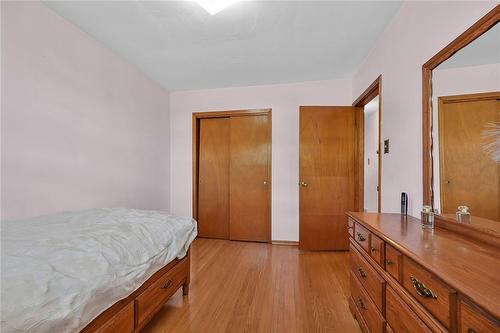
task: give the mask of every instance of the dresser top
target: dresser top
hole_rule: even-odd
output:
[[[462,235],[442,229],[423,229],[420,224],[420,220],[410,216],[406,217],[399,214],[350,212],[348,215],[404,254],[432,272],[453,288],[466,296],[496,317],[500,318],[500,307],[498,303],[500,299],[500,252],[498,248],[471,240]]]

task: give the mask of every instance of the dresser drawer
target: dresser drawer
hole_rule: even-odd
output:
[[[384,267],[384,245],[384,241],[375,235],[375,234],[371,233],[370,238],[370,251],[369,253],[372,258],[378,263],[380,267]]]
[[[394,333],[394,329],[393,331],[392,329],[387,323],[386,326],[386,333]]]
[[[387,323],[394,333],[413,333],[432,332],[422,321],[409,307],[389,286],[386,291],[386,317]]]
[[[351,311],[351,312],[356,319],[363,333],[370,333],[368,328],[356,305],[354,300],[353,297],[350,297],[349,300],[349,307]]]
[[[389,244],[385,244],[385,270],[400,283],[401,279],[401,273],[402,261],[403,257],[402,254]]]
[[[472,306],[461,300],[459,306],[459,333],[496,333],[500,332],[500,323],[491,319]]]
[[[353,219],[349,218],[348,219],[348,230],[350,237],[354,237],[354,225],[355,223]]]
[[[137,325],[139,325],[145,320],[155,313],[158,308],[166,302],[168,298],[174,294],[183,283],[187,274],[187,260],[184,259],[175,266],[156,281],[137,297],[135,301],[137,312]]]
[[[451,329],[451,318],[450,314],[451,308],[451,304],[456,298],[456,293],[432,274],[422,267],[414,262],[406,256],[403,260],[403,284],[406,290],[444,325],[447,329]]]
[[[355,237],[354,237],[357,243],[360,244],[362,248],[367,252],[365,253],[369,253],[369,242],[370,232],[365,228],[358,223],[356,223],[355,226]]]
[[[370,298],[363,289],[363,288],[357,280],[355,276],[351,273],[350,283],[351,287],[351,295],[352,297],[358,312],[360,313],[363,318],[364,322],[368,328],[370,333],[383,333],[384,331],[385,321],[381,314]]]
[[[352,274],[354,274],[372,300],[380,311],[383,312],[383,294],[385,286],[385,281],[357,250],[351,245],[350,250],[350,266]]]

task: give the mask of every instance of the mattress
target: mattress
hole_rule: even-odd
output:
[[[117,208],[107,209],[92,209],[74,212],[68,212],[28,219],[2,222],[1,241],[1,332],[74,332],[82,329],[97,316],[116,302],[128,296],[158,270],[176,258],[183,258],[198,231],[194,219],[172,215],[164,212]]]

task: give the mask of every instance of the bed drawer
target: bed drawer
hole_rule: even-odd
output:
[[[137,297],[135,301],[137,313],[137,325],[140,326],[142,322],[148,319],[166,302],[169,297],[173,295],[184,282],[187,274],[187,261],[185,259],[181,261],[169,271],[162,276]]]
[[[400,283],[401,279],[402,254],[394,248],[388,244],[386,244],[385,249],[385,270]]]
[[[354,237],[356,242],[361,245],[361,247],[367,252],[365,253],[369,253],[369,242],[370,232],[365,228],[358,223],[356,223],[355,226],[355,237]]]
[[[351,271],[356,277],[377,307],[382,313],[383,307],[383,294],[385,286],[385,282],[382,278],[376,271],[356,249],[351,245],[350,250],[350,265]]]
[[[127,305],[107,321],[96,330],[95,329],[94,333],[110,333],[121,332],[125,333],[134,331],[134,302],[130,301]]]
[[[119,301],[102,313],[81,330],[80,333],[113,333],[117,332],[130,333],[134,331],[134,300],[127,298]]]
[[[351,294],[356,308],[361,315],[370,333],[383,333],[384,331],[385,322],[384,319],[370,298],[363,289],[351,271],[350,286],[351,284]]]
[[[391,327],[394,333],[413,333],[432,332],[412,310],[408,306],[389,286],[386,291],[386,315],[387,325]]]
[[[370,242],[370,249],[369,253],[372,258],[378,263],[380,267],[385,267],[383,266],[384,260],[384,241],[372,233],[370,237],[371,237]]]
[[[450,288],[425,269],[410,259],[406,257],[403,260],[403,284],[406,290],[421,304],[441,322],[446,328],[451,329],[451,324],[450,307],[453,299],[455,299],[456,293]]]
[[[459,333],[496,333],[500,332],[500,323],[489,318],[485,315],[479,311],[462,300],[461,299],[459,307]]]

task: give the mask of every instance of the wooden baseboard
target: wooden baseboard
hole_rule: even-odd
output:
[[[278,240],[272,240],[271,243],[272,245],[276,245],[293,246],[298,246],[298,241],[294,241]]]

